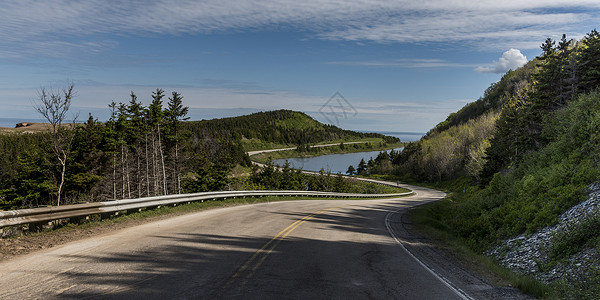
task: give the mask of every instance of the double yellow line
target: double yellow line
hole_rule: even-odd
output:
[[[244,278],[239,288],[241,289],[254,274],[256,271],[273,251],[277,245],[293,231],[298,227],[316,216],[325,212],[346,206],[345,204],[344,206],[338,206],[324,209],[310,214],[296,221],[282,230],[252,255],[245,263],[240,266],[223,287],[225,289],[229,287],[233,282],[239,278]]]

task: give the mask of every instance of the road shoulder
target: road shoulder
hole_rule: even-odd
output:
[[[447,249],[441,242],[431,238],[419,231],[409,218],[410,210],[402,210],[393,214],[390,219],[390,224],[394,232],[398,237],[400,243],[411,253],[431,270],[474,299],[533,299],[522,293],[517,289],[512,287],[499,285],[491,274],[483,274],[484,272],[475,270],[467,263]]]

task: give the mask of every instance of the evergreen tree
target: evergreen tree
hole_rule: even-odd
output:
[[[181,132],[182,128],[181,122],[189,119],[187,115],[189,108],[183,105],[183,97],[178,93],[174,91],[169,99],[167,110],[165,112],[170,135],[169,137],[173,145],[173,170],[174,174],[173,178],[175,181],[174,186],[177,193],[182,193],[180,173],[181,171],[180,154],[180,149],[183,136]]]
[[[600,33],[595,29],[586,35],[582,42],[583,46],[581,50],[579,69],[581,80],[579,86],[582,92],[589,92],[597,89],[600,85]]]
[[[360,161],[356,170],[356,174],[359,175],[366,175],[368,170],[367,168],[367,164],[364,160],[364,158],[361,158],[361,161]]]
[[[161,138],[162,128],[161,130],[164,120],[164,113],[162,103],[162,99],[164,96],[164,92],[162,89],[158,89],[152,93],[152,102],[148,108],[148,120],[149,124],[152,129],[153,157],[153,169],[155,193],[159,193],[162,187],[162,194],[165,195],[168,193],[167,186],[167,177],[164,154],[162,136]]]
[[[346,173],[347,174],[351,176],[355,174],[356,172],[356,170],[353,165],[350,165],[347,170]]]

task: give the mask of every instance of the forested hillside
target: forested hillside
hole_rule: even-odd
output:
[[[396,139],[376,134],[358,133],[319,123],[303,113],[284,110],[258,113],[240,117],[200,121],[187,121],[187,108],[183,104],[183,96],[174,91],[166,102],[164,91],[157,89],[151,96],[149,105],[145,105],[132,93],[129,101],[109,104],[111,115],[108,121],[100,122],[90,115],[87,121],[66,130],[68,143],[65,180],[61,204],[88,201],[98,201],[224,189],[231,182],[230,173],[235,166],[250,167],[250,161],[245,152],[257,147],[266,147],[272,144],[292,146],[320,142],[358,139],[369,137]],[[61,166],[57,165],[57,157],[51,150],[52,137],[50,131],[0,134],[0,209],[9,209],[57,204],[57,189],[61,176]]]
[[[548,38],[541,46],[543,53],[523,67],[509,72],[498,82],[490,86],[481,99],[466,106],[430,131],[423,139],[407,146],[403,152],[392,159],[393,173],[405,179],[430,182],[454,191],[447,200],[434,204],[431,209],[437,227],[442,228],[459,237],[476,250],[482,252],[492,249],[506,239],[525,233],[530,234],[545,227],[557,224],[559,216],[573,206],[587,199],[591,185],[600,181],[600,35],[595,29],[580,41],[568,40],[565,35],[559,42]],[[561,239],[569,241],[551,245],[539,251],[552,251],[537,262],[537,272],[547,271],[584,251],[600,252],[600,215],[593,212],[589,220],[569,224]],[[573,298],[600,297],[598,255],[587,255],[586,266],[580,268],[564,279],[576,288],[561,291]]]
[[[496,130],[496,123],[504,108],[524,99],[527,92],[531,87],[532,74],[539,59],[530,62],[523,67],[505,74],[500,81],[491,85],[480,99],[467,105],[457,112],[449,115],[447,119],[429,131],[420,141],[407,144],[402,152],[395,156],[389,158],[392,167],[382,168],[379,163],[389,164],[387,160],[380,160],[371,166],[368,173],[373,174],[386,174],[393,173],[406,179],[420,181],[431,181],[435,182],[453,180],[462,177],[468,177],[478,181],[485,162],[486,150],[489,146]]]
[[[508,72],[499,82],[492,85],[481,99],[467,106],[430,131],[421,141],[408,146],[395,163],[398,171],[409,175],[416,179],[436,181],[469,178],[472,185],[482,187],[474,191],[473,199],[480,199],[475,202],[469,201],[470,205],[484,205],[475,211],[479,220],[492,223],[492,227],[474,228],[463,233],[467,238],[476,232],[487,236],[473,236],[473,243],[487,242],[551,224],[556,221],[558,214],[585,198],[586,187],[598,179],[598,164],[600,160],[598,113],[598,95],[595,91],[600,85],[600,34],[594,30],[581,41],[568,40],[565,35],[558,43],[548,38],[542,45],[543,54],[518,70]],[[503,219],[496,222],[489,219],[488,212]],[[479,221],[469,220],[469,227],[475,227]],[[496,230],[498,226],[509,226],[511,230]],[[510,202],[515,206],[509,209],[505,204]]]
[[[308,145],[323,142],[353,140],[367,138],[378,138],[390,143],[399,142],[397,138],[374,133],[363,133],[347,130],[331,125],[320,123],[304,113],[287,110],[279,110],[277,111],[261,112],[239,117],[190,122],[186,124],[193,131],[201,130],[209,135],[220,136],[242,141],[248,150],[264,149],[267,143],[283,145]]]
[[[565,108],[583,95],[588,95],[598,88],[600,81],[600,35],[594,30],[581,41],[568,40],[565,35],[559,42],[548,38],[541,47],[544,53],[519,69],[510,71],[504,75],[500,81],[491,85],[480,99],[465,106],[432,129],[420,141],[409,144],[404,151],[392,161],[395,173],[414,180],[438,182],[468,177],[475,183],[484,186],[489,184],[494,175],[513,168],[527,157],[547,146],[557,138],[557,130],[553,128],[559,111]]]

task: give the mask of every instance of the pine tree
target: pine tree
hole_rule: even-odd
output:
[[[181,134],[182,126],[181,122],[190,119],[186,116],[190,108],[183,106],[183,97],[178,93],[174,91],[169,99],[165,113],[170,135],[170,139],[174,145],[173,149],[174,153],[173,158],[173,170],[174,174],[173,178],[175,181],[174,186],[175,186],[174,190],[178,193],[182,193],[180,163],[179,156],[180,158],[180,147],[182,135]]]
[[[154,157],[155,165],[154,169],[155,181],[155,188],[157,192],[162,186],[162,194],[164,195],[168,194],[167,183],[167,177],[162,138],[162,126],[164,122],[165,112],[163,111],[162,100],[164,96],[164,91],[161,89],[157,89],[152,94],[152,102],[148,109],[148,117],[149,123],[153,128],[153,148],[155,151]]]
[[[353,165],[350,165],[347,170],[346,173],[347,174],[351,176],[355,174],[356,171]]]
[[[361,161],[360,161],[356,170],[356,174],[359,175],[366,175],[368,170],[367,165],[367,164],[364,159],[365,158],[361,158]]]
[[[581,75],[581,81],[579,85],[582,92],[589,92],[596,89],[600,86],[600,33],[594,29],[582,40],[583,46],[581,50],[580,58],[579,71]]]

